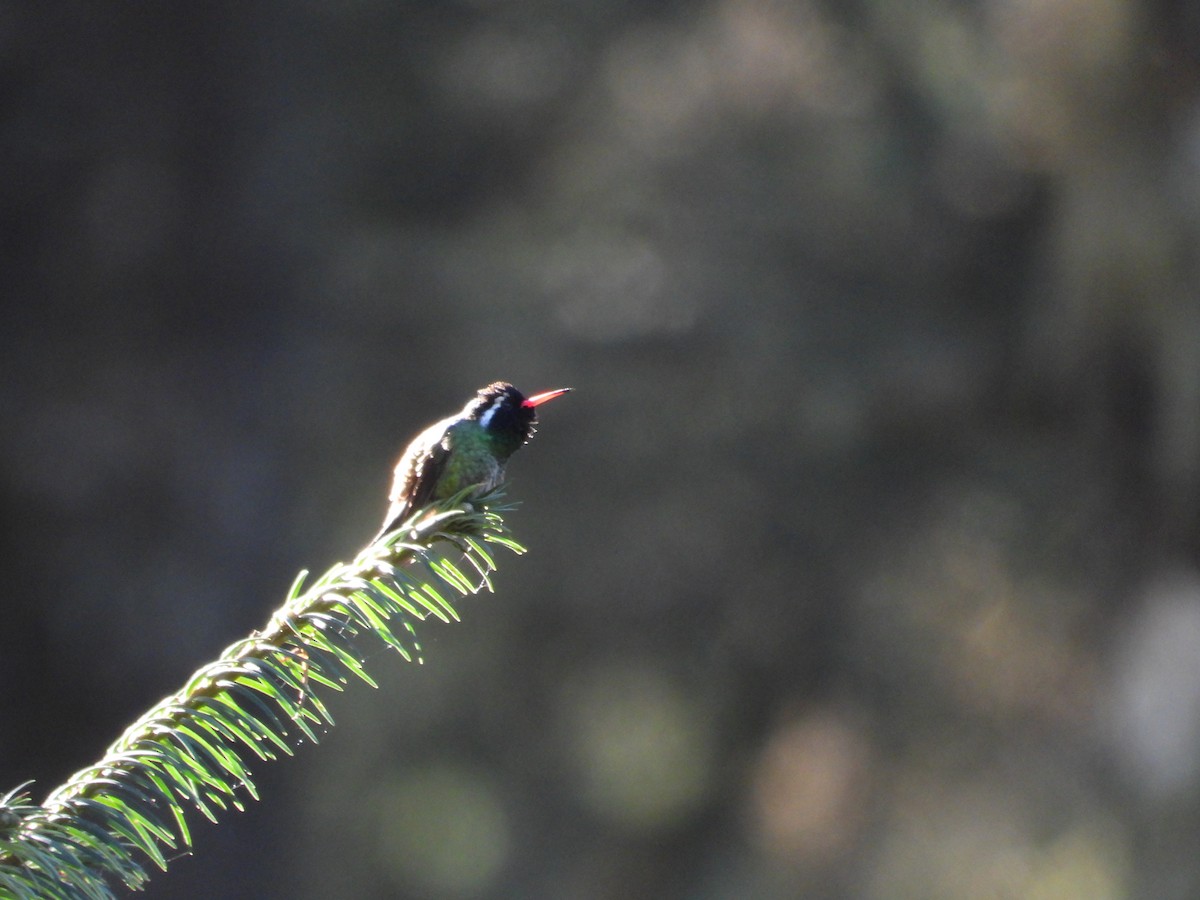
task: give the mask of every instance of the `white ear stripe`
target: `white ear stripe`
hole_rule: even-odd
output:
[[[502,403],[502,398],[495,398],[489,405],[479,418],[479,423],[482,428],[487,429],[496,411]]]

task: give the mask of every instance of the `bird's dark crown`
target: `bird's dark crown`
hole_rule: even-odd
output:
[[[507,438],[519,444],[527,441],[535,431],[536,412],[534,407],[525,405],[526,397],[511,384],[506,382],[495,382],[479,390],[476,395],[466,406],[463,411],[465,417],[477,422],[490,434]]]

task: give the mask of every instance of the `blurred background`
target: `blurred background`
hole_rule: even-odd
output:
[[[1185,0],[705,0],[701,2],[219,2],[118,6],[0,3],[0,367],[3,638],[0,642],[0,792],[33,777],[36,797],[97,757],[134,717],[271,614],[300,568],[320,570],[355,553],[380,524],[393,459],[420,427],[459,408],[478,386],[501,377],[530,392],[569,384],[576,393],[543,410],[540,436],[512,462],[513,530],[532,552],[502,559],[496,595],[462,602],[463,624],[424,629],[425,666],[373,650],[377,692],[358,685],[331,703],[339,727],[292,759],[257,769],[264,801],[195,832],[195,852],[152,880],[146,897],[299,898],[1193,898],[1200,895],[1200,304],[1200,7]]]

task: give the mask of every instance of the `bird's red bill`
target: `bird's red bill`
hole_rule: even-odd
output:
[[[557,389],[537,394],[527,398],[523,401],[522,405],[526,407],[535,407],[570,391],[570,387],[569,388]]]

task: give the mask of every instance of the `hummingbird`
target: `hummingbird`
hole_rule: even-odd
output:
[[[495,382],[480,389],[459,413],[430,425],[411,441],[395,467],[388,511],[376,540],[397,527],[417,509],[431,502],[448,498],[473,485],[482,493],[492,490],[503,480],[507,461],[517,449],[529,441],[536,429],[536,407],[568,392],[569,388],[556,389],[526,397],[509,382]]]

